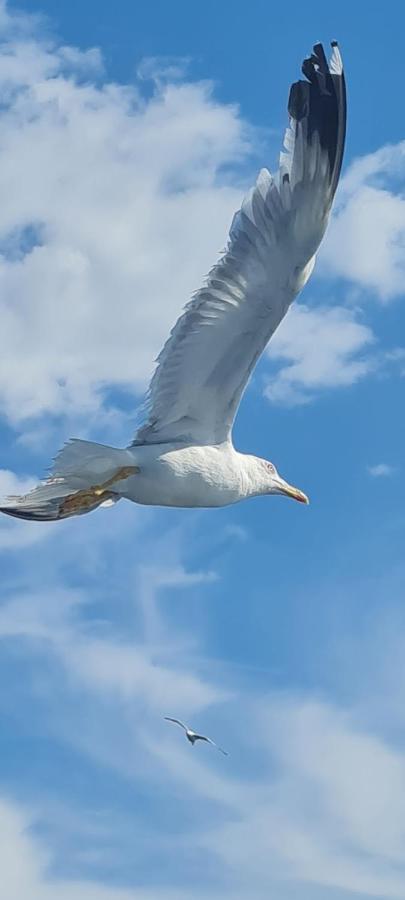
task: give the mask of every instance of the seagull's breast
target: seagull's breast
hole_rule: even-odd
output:
[[[139,504],[181,507],[217,507],[234,503],[242,498],[240,463],[236,452],[230,443],[216,446],[200,446],[146,445],[133,448],[134,460],[141,472],[122,483],[119,491],[122,495]]]

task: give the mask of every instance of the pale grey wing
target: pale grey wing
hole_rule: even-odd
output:
[[[164,719],[178,725],[186,731],[188,730],[186,725],[179,720],[170,717],[164,716]]]
[[[149,390],[147,422],[137,431],[134,443],[158,443],[172,440],[201,443],[218,443],[228,438],[241,396],[254,366],[292,301],[307,280],[313,267],[315,254],[325,231],[340,171],[344,147],[346,112],[344,75],[339,50],[334,44],[329,65],[322,47],[317,43],[311,57],[304,61],[302,69],[306,79],[292,85],[289,101],[290,124],[287,130],[279,170],[275,178],[263,169],[254,188],[244,201],[233,222],[226,252],[210,273],[204,287],[195,294],[177,323],[159,356]]]
[[[194,735],[195,740],[201,740],[207,742],[213,746],[220,752],[223,754],[228,756],[229,754],[211,739],[208,737],[203,735],[197,734]]]

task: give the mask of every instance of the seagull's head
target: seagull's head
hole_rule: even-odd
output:
[[[257,465],[257,481],[260,486],[259,492],[265,494],[280,494],[291,498],[305,504],[309,504],[309,500],[305,493],[290,484],[280,476],[274,464],[269,461],[259,458],[255,458]]]

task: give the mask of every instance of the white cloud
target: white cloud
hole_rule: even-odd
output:
[[[192,751],[170,731],[158,742],[148,743],[149,775],[170,786],[171,798],[187,796],[187,831],[176,829],[172,852],[196,858],[215,860],[222,891],[218,894],[212,884],[193,893],[197,900],[213,898],[265,900],[270,895],[283,900],[325,898],[343,900],[350,893],[387,900],[402,900],[405,890],[405,870],[403,858],[405,819],[402,799],[405,788],[405,757],[380,739],[358,728],[350,714],[330,704],[276,694],[247,703],[243,698],[244,721],[239,723],[238,741],[255,766],[254,775],[232,770],[232,756],[223,764],[213,766],[213,754]],[[7,900],[65,900],[73,894],[80,900],[152,900],[187,900],[190,888],[183,888],[181,872],[176,882],[148,888],[110,888],[89,879],[85,881],[58,879],[52,874],[52,855],[43,843],[32,837],[32,826],[42,821],[39,812],[24,810],[9,801],[0,801],[0,860],[3,888],[7,888]],[[160,834],[150,836],[155,858],[159,848]],[[97,858],[97,834],[93,834],[93,852]],[[153,885],[154,877],[150,874],[147,882]],[[133,836],[134,825],[126,823]]]
[[[117,697],[125,703],[143,702],[156,716],[175,702],[184,710],[198,710],[224,699],[229,695],[187,669],[180,659],[178,665],[173,666],[173,656],[182,645],[167,627],[165,631],[166,645],[163,651],[157,642],[149,643],[149,631],[144,641],[134,638],[103,634],[104,629],[95,634],[88,628],[84,615],[87,599],[84,593],[54,588],[49,594],[45,592],[14,595],[10,601],[5,601],[0,608],[0,639],[19,637],[36,645],[41,642],[42,649],[59,662],[68,676],[70,682],[80,689],[84,687],[106,699]],[[177,582],[174,572],[170,581],[163,579],[144,596],[142,585],[135,601],[145,610],[153,604],[154,618],[160,625],[161,616],[157,606],[157,590],[164,586],[184,586],[186,574],[182,572]],[[189,583],[200,583],[200,579],[193,581],[191,574]]]
[[[271,401],[290,405],[308,402],[316,392],[324,389],[351,385],[373,370],[373,362],[367,352],[374,339],[370,328],[358,320],[355,312],[340,306],[330,307],[325,306],[312,309],[303,304],[296,304],[291,309],[272,339],[268,352],[268,358],[285,363],[267,383],[265,394]]]
[[[0,469],[0,499],[6,496],[16,494],[29,492],[35,483],[35,479],[28,477],[24,477],[18,476],[10,470]]]
[[[371,465],[366,468],[370,476],[377,478],[382,477],[389,477],[395,473],[395,468],[385,463],[379,463],[381,464]]]
[[[246,528],[240,525],[235,523],[230,524],[226,525],[223,531],[224,537],[239,541],[244,542],[248,540],[249,534]]]
[[[182,58],[176,57],[145,57],[138,66],[137,75],[143,80],[165,83],[183,79],[186,75],[190,62],[190,58],[186,57]]]
[[[405,787],[405,756],[392,749],[383,741],[357,728],[351,716],[330,704],[303,700],[283,695],[260,699],[255,719],[248,717],[255,745],[259,742],[268,748],[267,771],[261,780],[260,791],[255,785],[234,785],[234,812],[225,823],[206,831],[201,843],[218,855],[242,885],[257,887],[283,898],[294,898],[299,883],[299,897],[314,897],[316,885],[323,889],[319,896],[343,898],[348,891],[369,897],[403,898],[405,890],[405,869],[403,863],[403,843],[405,836],[405,819],[402,798]],[[200,792],[205,781],[200,775],[199,786]]]
[[[241,697],[225,717],[231,748],[239,745],[251,765],[242,772],[232,766],[232,758],[219,766],[217,757],[202,750],[196,754],[171,731],[147,740],[138,725],[136,736],[137,757],[147,750],[148,759],[147,778],[170,787],[171,797],[187,798],[187,830],[176,828],[175,851],[183,856],[207,853],[216,859],[224,898],[245,897],[249,886],[249,896],[258,900],[273,894],[282,900],[291,900],[298,895],[306,900],[318,897],[344,900],[347,891],[361,896],[403,900],[405,888],[405,869],[403,863],[403,842],[405,838],[405,818],[402,800],[405,784],[405,757],[382,740],[357,727],[351,715],[329,704],[277,694],[254,698]],[[20,900],[28,896],[42,900],[64,898],[77,885],[78,897],[104,896],[91,882],[82,896],[83,884],[52,881],[47,874],[51,857],[27,835],[27,817],[11,807],[11,815],[0,805],[1,856],[6,847],[9,853],[17,839],[19,866],[3,866],[3,884],[11,885],[10,898]],[[177,888],[169,884],[154,896],[183,898],[180,876]],[[232,726],[232,719],[242,705],[244,714],[236,730]],[[211,885],[195,895],[203,900],[213,896]],[[104,741],[109,744],[111,727],[104,716]],[[105,898],[122,898],[119,889],[110,889]],[[139,900],[145,896],[134,888],[127,896]],[[158,851],[160,835],[153,835],[154,853]],[[130,759],[125,770],[121,759],[119,768],[125,776],[130,770]],[[20,848],[17,837],[22,833],[25,841]],[[126,755],[134,745],[126,741]],[[216,815],[208,814],[214,802]],[[97,847],[96,834],[92,846]]]
[[[200,860],[201,867],[214,858],[223,898],[262,900],[273,895],[282,900],[312,900],[342,900],[350,890],[368,897],[403,898],[405,890],[405,872],[402,849],[405,838],[405,816],[401,799],[405,789],[405,755],[358,722],[361,717],[328,702],[281,693],[226,692],[212,677],[212,661],[202,656],[202,634],[179,634],[179,624],[161,612],[182,591],[186,594],[213,579],[211,572],[188,572],[178,563],[172,537],[166,536],[166,547],[139,548],[143,566],[135,583],[133,600],[141,625],[120,627],[116,620],[99,619],[84,590],[64,589],[48,582],[39,591],[14,589],[0,608],[0,635],[5,651],[8,643],[26,661],[35,661],[35,679],[24,680],[40,734],[56,735],[59,743],[68,744],[134,787],[142,780],[143,789],[169,791],[171,804],[187,802],[187,815],[176,818],[174,853]],[[47,852],[41,865],[36,859],[42,848],[27,837],[26,845],[19,850],[23,875],[26,855],[34,861],[22,885],[13,882],[17,868],[7,875],[15,892],[11,899],[65,900],[73,890],[80,900],[106,895],[107,900],[127,900],[128,892],[99,885],[55,880],[48,875],[52,858]],[[161,715],[179,714],[223,743],[232,755],[226,760],[203,747],[194,752],[175,731],[165,730]],[[85,849],[97,860],[98,836],[80,843],[80,853],[69,857],[73,871],[82,871]],[[119,578],[120,565],[109,548],[116,602],[131,581],[128,570]],[[162,852],[160,829],[142,843],[145,854]],[[182,898],[182,882],[173,889],[173,875],[161,892],[161,899]],[[81,577],[84,558],[94,566],[90,541],[75,564],[75,579]],[[162,561],[161,569],[145,566],[145,559],[154,551]],[[142,621],[152,604],[153,620],[142,631]],[[138,888],[128,895],[135,900],[150,900]],[[212,886],[201,888],[199,900],[212,897]],[[6,818],[6,830],[15,838],[14,822]],[[26,705],[20,703],[14,714],[25,717]],[[124,830],[133,837],[134,824],[131,818]],[[47,815],[39,812],[35,819],[41,824]],[[68,560],[61,558],[62,572],[68,568]],[[173,569],[165,560],[175,557]]]
[[[0,867],[2,875],[2,889],[5,900],[70,900],[74,896],[75,900],[190,900],[189,890],[174,889],[156,884],[151,888],[140,888],[109,887],[98,881],[82,881],[56,877],[51,873],[52,857],[42,841],[34,838],[30,830],[36,819],[34,813],[21,808],[7,800],[0,800]],[[207,900],[208,894],[201,895],[198,889],[192,893],[196,900]],[[221,895],[210,891],[209,896],[212,900],[220,900]],[[149,881],[154,882],[153,876]]]
[[[97,408],[104,385],[123,385],[134,391],[143,390],[153,361],[175,318],[223,247],[231,218],[240,201],[241,192],[221,170],[244,157],[248,149],[247,133],[236,108],[215,102],[207,83],[157,81],[152,98],[145,100],[136,86],[122,86],[90,78],[101,65],[98,50],[84,52],[43,41],[35,32],[15,35],[3,7],[9,36],[0,49],[0,124],[2,136],[0,151],[0,189],[2,196],[0,215],[0,350],[2,362],[0,381],[0,410],[14,422],[46,412],[67,414]]]
[[[402,347],[397,347],[392,349],[386,353],[386,361],[395,367],[401,377],[405,377],[405,349]]]
[[[395,145],[385,147],[354,162],[341,182],[336,209],[320,257],[321,266],[328,275],[332,274],[345,278],[363,289],[372,290],[383,302],[404,293],[405,273],[405,141]]]
[[[210,571],[186,572],[181,565],[164,567],[155,565],[141,565],[138,570],[137,581],[137,602],[142,610],[143,622],[143,637],[145,642],[163,646],[167,640],[166,628],[159,607],[159,597],[161,590],[176,589],[176,592],[198,585],[209,584],[217,580],[216,572]]]

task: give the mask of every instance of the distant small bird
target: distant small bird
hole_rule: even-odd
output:
[[[188,740],[192,745],[199,740],[207,742],[215,747],[220,752],[225,755],[230,755],[212,740],[208,737],[197,733],[187,727],[184,723],[177,719],[165,716],[164,719],[180,726],[185,732],[186,736]]]

